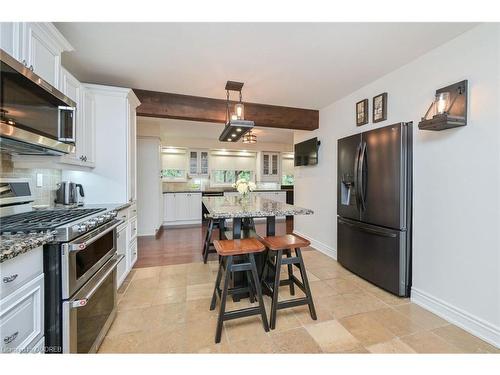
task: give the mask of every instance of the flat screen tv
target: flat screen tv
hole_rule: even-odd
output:
[[[320,144],[317,137],[304,141],[294,145],[294,166],[307,166],[314,165],[318,164],[318,148]]]

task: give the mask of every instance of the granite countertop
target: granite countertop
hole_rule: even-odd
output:
[[[167,189],[163,191],[163,194],[176,193],[212,193],[237,192],[237,190],[233,188],[209,188],[204,190],[198,189]],[[256,189],[252,192],[272,192],[289,191],[293,191],[293,188],[282,188],[280,189]]]
[[[233,218],[258,217],[277,216],[310,215],[314,213],[312,210],[260,197],[256,196],[252,196],[244,198],[234,196],[232,197],[203,197],[202,200],[209,213],[209,216],[216,219],[221,217],[226,219]]]
[[[0,235],[0,263],[6,261],[52,241],[54,238],[54,232],[45,232],[43,233],[31,233],[27,234],[23,233],[8,235],[9,234]]]

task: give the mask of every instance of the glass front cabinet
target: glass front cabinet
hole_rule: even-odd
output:
[[[273,181],[280,178],[280,153],[262,152],[261,159],[261,175],[263,181]]]
[[[209,154],[208,150],[189,150],[189,176],[207,176],[209,173]]]

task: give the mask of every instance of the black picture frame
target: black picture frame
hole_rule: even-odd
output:
[[[368,99],[364,99],[356,103],[356,125],[359,126],[367,124],[369,119],[369,114],[368,109],[369,101]]]
[[[384,121],[387,119],[387,92],[378,95],[374,97],[373,96],[372,111],[372,119],[373,123]]]

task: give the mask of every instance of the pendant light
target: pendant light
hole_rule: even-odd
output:
[[[249,132],[244,135],[243,134],[242,140],[243,138],[243,143],[248,144],[252,144],[257,142],[257,136],[250,130]]]
[[[242,88],[244,83],[231,81],[227,81],[225,89],[226,89],[226,124],[219,138],[219,141],[224,142],[236,142],[249,131],[254,127],[254,122],[245,120],[244,117],[244,105],[242,99]],[[234,112],[231,114],[230,107],[230,91],[239,91],[239,102],[234,107]]]

